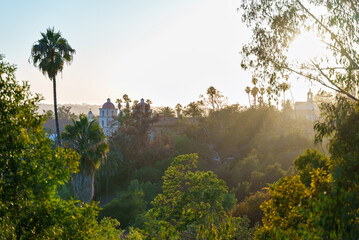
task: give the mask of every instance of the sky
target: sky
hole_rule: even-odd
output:
[[[73,103],[103,104],[109,97],[113,102],[124,94],[128,94],[132,100],[143,98],[152,100],[154,106],[168,106],[173,107],[178,103],[185,105],[192,101],[198,100],[200,94],[204,94],[209,86],[213,86],[229,98],[227,102],[248,105],[248,97],[244,90],[250,84],[251,76],[240,67],[241,57],[239,53],[243,44],[250,40],[250,31],[241,21],[241,14],[236,10],[240,5],[240,0],[113,0],[97,1],[93,0],[55,1],[34,0],[30,1],[8,0],[0,0],[0,53],[5,55],[7,61],[17,65],[17,80],[29,81],[32,91],[43,95],[45,103],[53,103],[52,82],[28,61],[32,44],[41,38],[40,32],[45,32],[49,26],[61,31],[62,35],[76,51],[71,65],[65,65],[63,72],[57,78],[57,99],[60,104]],[[310,83],[296,83],[292,85],[294,101],[305,101]]]

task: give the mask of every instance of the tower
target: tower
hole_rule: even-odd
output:
[[[94,120],[92,110],[91,112],[91,108],[89,112],[88,111],[88,116],[87,117],[89,122],[92,122]]]
[[[118,125],[114,124],[115,123],[115,119],[113,119],[117,116],[117,112],[118,110],[111,101],[109,97],[107,100],[99,110],[99,125],[103,128],[104,132],[107,137],[109,136],[118,129]]]
[[[141,98],[140,102],[136,105],[134,111],[133,109],[133,113],[139,115],[144,116],[148,116],[152,118],[152,109],[150,108],[150,104],[146,103],[145,102],[143,98]]]
[[[313,92],[312,94],[311,89],[309,89],[309,92],[307,94],[307,102],[309,103],[313,103]]]

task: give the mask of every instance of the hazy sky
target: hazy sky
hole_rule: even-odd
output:
[[[191,101],[198,100],[198,96],[204,93],[211,84],[228,97],[230,103],[249,104],[244,88],[250,84],[251,76],[240,68],[241,57],[239,53],[241,47],[249,38],[249,31],[241,22],[241,15],[236,11],[240,4],[240,0],[147,0],[79,1],[34,1],[0,0],[0,20],[1,24],[0,37],[0,53],[5,54],[6,60],[18,66],[17,79],[30,81],[32,91],[43,94],[46,103],[52,103],[52,82],[28,62],[32,44],[41,37],[40,32],[44,32],[49,27],[56,27],[76,51],[72,64],[64,68],[63,74],[58,76],[58,102],[62,104],[67,103],[82,103],[103,104],[109,96],[113,101],[126,93],[133,99],[150,98],[155,106],[174,106],[178,103],[185,105]],[[294,85],[292,90],[296,101],[305,101],[308,82],[300,85]]]

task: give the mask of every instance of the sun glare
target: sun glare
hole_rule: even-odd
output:
[[[325,47],[324,47],[322,42],[320,42],[319,38],[314,35],[316,34],[309,32],[305,32],[299,36],[293,41],[292,45],[289,50],[288,55],[290,59],[299,61],[300,62],[307,62],[315,58],[318,58],[324,56],[325,52]]]

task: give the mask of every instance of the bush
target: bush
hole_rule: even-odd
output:
[[[252,226],[252,227],[257,223],[261,224],[261,219],[263,218],[264,214],[260,207],[261,204],[266,201],[269,200],[269,194],[265,191],[259,191],[254,194],[248,197],[246,197],[244,201],[239,203],[233,210],[232,212],[232,216],[235,217],[242,217],[246,216],[249,218],[250,222],[250,226]]]

